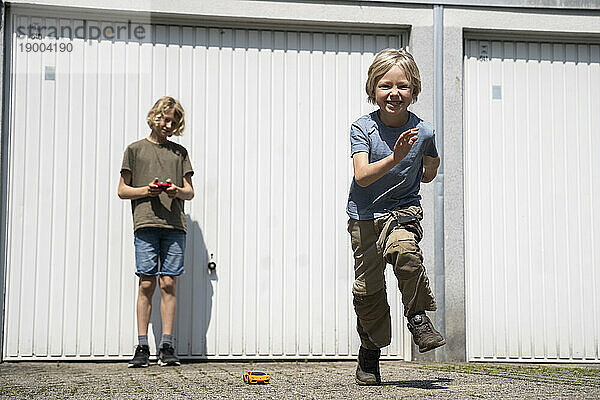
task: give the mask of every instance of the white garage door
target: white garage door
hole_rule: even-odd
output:
[[[589,44],[467,40],[465,48],[465,218],[467,293],[467,348],[469,360],[596,362],[600,360],[600,212],[600,96],[600,45]]]
[[[349,123],[369,110],[363,88],[367,69],[376,50],[405,44],[402,34],[352,33],[152,25],[120,20],[109,15],[92,19],[15,8],[12,12],[12,35],[6,312],[4,354],[6,359],[49,358],[128,358],[136,341],[135,314],[136,279],[134,275],[133,240],[130,204],[117,198],[116,191],[123,150],[127,144],[148,134],[144,116],[157,98],[168,93],[180,99],[187,112],[187,132],[179,141],[191,151],[196,197],[187,206],[189,226],[186,273],[178,282],[177,350],[182,357],[236,358],[271,357],[353,357],[359,347],[351,301],[352,262],[346,230],[345,206],[351,174],[348,138]],[[389,357],[404,358],[411,351],[403,326],[399,295],[389,297],[395,317],[394,344],[387,349]],[[159,304],[156,295],[150,342],[160,338]],[[211,275],[206,267],[211,254],[218,267]],[[42,32],[41,39],[28,37],[29,27]]]

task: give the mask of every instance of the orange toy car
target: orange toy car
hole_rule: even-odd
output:
[[[267,384],[271,381],[269,375],[264,372],[256,371],[249,371],[245,373],[244,372],[243,379],[245,383],[256,384],[262,383],[263,384]]]

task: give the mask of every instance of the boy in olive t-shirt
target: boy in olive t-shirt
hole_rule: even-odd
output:
[[[139,287],[137,301],[137,311],[138,344],[133,359],[129,362],[128,367],[147,367],[150,353],[148,343],[147,331],[152,309],[152,298],[156,285],[156,276],[159,276],[161,296],[162,338],[159,346],[158,365],[180,365],[173,346],[173,330],[176,306],[176,277],[182,274],[187,229],[184,211],[184,200],[191,200],[194,195],[192,180],[193,171],[187,150],[182,146],[167,139],[173,135],[180,136],[185,128],[184,111],[180,103],[171,97],[166,96],[159,99],[148,113],[147,122],[151,129],[150,135],[146,138],[130,144],[124,154],[118,191],[119,198],[131,200],[134,225],[134,241],[136,261],[136,273],[139,277]]]

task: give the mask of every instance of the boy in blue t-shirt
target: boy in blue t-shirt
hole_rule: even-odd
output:
[[[398,281],[409,329],[420,352],[429,351],[446,343],[424,312],[437,310],[423,263],[422,253],[418,245],[424,234],[421,227],[422,213],[419,191],[421,182],[430,182],[435,178],[440,162],[436,147],[433,127],[408,110],[408,106],[416,101],[421,89],[419,70],[411,54],[402,49],[386,49],[378,53],[369,69],[366,87],[369,102],[377,104],[379,110],[363,116],[351,125],[351,150],[354,172],[347,205],[348,225],[355,262],[355,280],[353,286],[354,305],[357,316],[357,329],[361,340],[355,381],[360,385],[376,385],[381,383],[379,367],[380,349],[391,342],[391,322],[384,275],[386,263],[392,264]]]

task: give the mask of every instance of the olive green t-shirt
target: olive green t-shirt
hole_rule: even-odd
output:
[[[187,150],[183,146],[170,141],[160,144],[153,143],[146,139],[142,139],[131,144],[125,149],[121,171],[128,170],[132,175],[130,186],[135,187],[141,187],[146,186],[156,178],[163,182],[170,178],[175,185],[183,188],[183,177],[189,173],[194,174]],[[166,193],[162,192],[156,197],[145,197],[131,201],[134,225],[134,231],[146,227],[156,227],[177,229],[187,232],[186,219],[184,211],[184,200],[176,198],[170,199]]]

